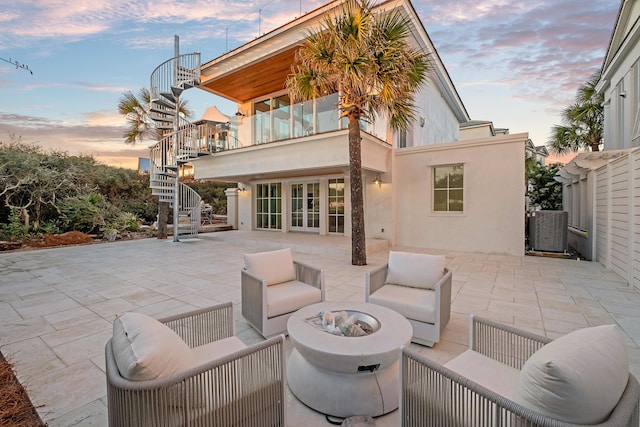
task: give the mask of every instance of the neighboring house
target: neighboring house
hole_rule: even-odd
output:
[[[534,158],[537,164],[544,166],[546,162],[546,158],[549,156],[549,152],[545,146],[535,146],[531,139],[527,139],[525,147],[525,156],[528,158]]]
[[[495,128],[492,121],[488,121],[470,120],[470,121],[460,124],[459,140],[464,140],[504,135],[509,135],[509,129],[505,128]]]
[[[640,84],[640,0],[623,0],[621,5],[602,69],[601,78],[595,89],[604,95],[604,150],[600,152],[581,153],[562,169],[558,178],[564,185],[563,200],[565,208],[569,213],[569,242],[588,259],[596,260],[622,276],[631,284],[640,287]]]
[[[461,135],[470,118],[437,52],[410,2],[406,0],[393,0],[376,5],[376,11],[399,10],[412,21],[410,43],[431,54],[433,72],[417,98],[417,120],[407,132],[392,132],[385,117],[379,117],[372,123],[362,123],[362,164],[367,238],[385,239],[392,245],[448,250],[522,255],[524,251],[524,153],[527,134],[482,135],[463,140]],[[339,118],[336,93],[314,100],[293,104],[284,87],[297,49],[309,30],[318,28],[325,15],[336,13],[343,2],[334,1],[202,65],[199,88],[236,102],[238,111],[230,120],[228,138],[234,141],[233,146],[192,159],[196,178],[238,183],[238,191],[228,190],[228,221],[239,230],[270,230],[280,232],[305,232],[323,235],[351,235],[348,135],[346,120]]]
[[[149,173],[151,169],[150,159],[148,158],[139,157],[138,160],[138,172],[141,173]]]

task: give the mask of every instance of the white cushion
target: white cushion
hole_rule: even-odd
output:
[[[291,251],[288,247],[286,249],[250,254],[244,254],[243,256],[245,267],[251,274],[267,282],[267,286],[278,284],[296,279]]]
[[[426,323],[435,324],[435,300],[436,294],[434,290],[421,289],[412,287],[395,285],[385,285],[369,296],[368,302],[384,306],[393,310],[401,314],[408,319]]]
[[[518,382],[519,374],[519,370],[506,365],[472,350],[467,350],[445,364],[444,366],[504,397],[510,399],[513,394]]]
[[[605,325],[575,331],[559,338],[541,348],[528,359],[521,371],[513,400],[530,409],[561,421],[579,424],[596,424],[605,421],[620,398],[627,384],[629,372],[629,364],[624,335],[616,325]]]
[[[301,308],[311,304],[321,302],[321,290],[317,288],[299,281],[289,281],[291,282],[281,283],[275,286],[270,286],[266,289],[267,307],[267,317],[270,318],[299,310]]]
[[[181,372],[193,366],[194,362],[194,356],[192,351],[184,341],[171,329],[155,319],[140,313],[125,313],[114,321],[113,327],[112,348],[115,360],[122,377],[132,380],[151,380],[168,376]]]
[[[238,338],[234,336],[216,341],[193,348],[194,360],[194,366],[201,365],[209,362],[229,355],[239,350],[246,348],[246,345]]]
[[[435,285],[443,276],[447,258],[443,255],[436,255],[409,253],[404,252],[390,251],[389,256],[386,283],[408,286],[427,289],[435,289]]]

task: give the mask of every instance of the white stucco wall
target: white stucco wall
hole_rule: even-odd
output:
[[[373,182],[377,174],[368,172],[363,174],[363,182],[365,198],[365,234],[367,238],[385,239],[391,241],[392,234],[393,220],[391,213],[392,199],[392,191],[394,187],[391,183],[391,173],[381,173],[380,176],[382,182],[379,186]]]
[[[394,235],[392,245],[457,251],[524,255],[525,180],[524,163],[524,149],[528,134],[522,133],[460,142],[455,142],[395,151],[392,165],[394,188],[393,199]],[[432,166],[464,163],[464,213],[435,213],[432,209]]]

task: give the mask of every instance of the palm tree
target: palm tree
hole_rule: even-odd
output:
[[[125,92],[120,99],[118,105],[118,109],[119,113],[125,116],[127,121],[128,127],[124,134],[125,138],[125,143],[134,145],[146,139],[157,139],[158,135],[154,126],[150,118],[150,108],[151,98],[149,89],[143,87],[139,90],[138,97],[130,91]]]
[[[126,117],[128,127],[124,134],[125,138],[125,143],[133,145],[144,140],[149,139],[157,140],[163,136],[155,127],[153,122],[150,117],[151,97],[149,89],[144,87],[139,90],[137,97],[130,91],[124,92],[118,103],[118,112]],[[165,202],[159,202],[158,207],[158,228],[157,239],[167,239],[167,228],[169,205]],[[191,116],[191,112],[188,108],[188,101],[178,101],[180,115],[187,117]]]
[[[406,130],[415,118],[414,94],[424,81],[429,70],[428,56],[421,51],[410,47],[406,40],[410,33],[409,20],[396,11],[377,14],[372,11],[374,4],[372,0],[346,0],[340,13],[333,17],[327,16],[317,31],[309,33],[303,45],[296,53],[296,61],[286,83],[294,102],[316,98],[324,95],[338,92],[340,116],[348,119],[351,202],[352,216],[352,265],[366,265],[366,254],[361,159],[360,119],[372,122],[376,115],[386,115],[393,130]]]
[[[559,154],[577,151],[584,148],[599,152],[599,146],[602,142],[603,134],[604,111],[602,106],[604,98],[602,94],[598,94],[595,87],[599,80],[601,74],[597,72],[577,91],[575,103],[563,110],[562,118],[566,125],[557,125],[552,128],[552,134],[549,140],[551,150]]]

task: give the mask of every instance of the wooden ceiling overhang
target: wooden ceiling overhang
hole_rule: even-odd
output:
[[[298,46],[293,46],[274,54],[260,58],[234,58],[233,64],[224,64],[224,60],[217,64],[208,64],[203,67],[200,88],[233,101],[241,104],[268,94],[284,90],[287,76],[291,73],[291,69]]]

